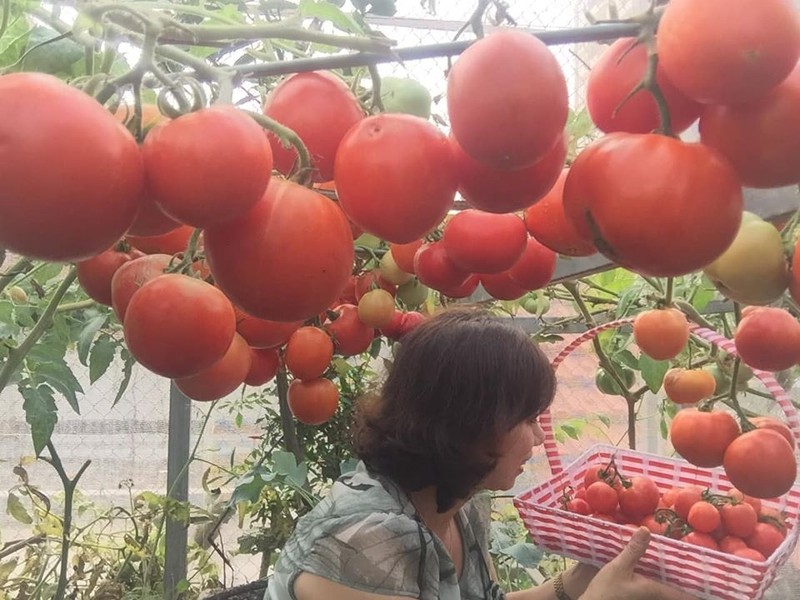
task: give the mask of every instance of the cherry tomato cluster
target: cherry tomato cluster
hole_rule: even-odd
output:
[[[721,494],[696,485],[677,486],[662,492],[651,478],[641,475],[628,478],[623,475],[612,458],[609,462],[594,464],[587,468],[577,487],[567,486],[558,501],[564,510],[596,519],[631,526],[645,526],[654,534],[680,540],[690,544],[756,561],[765,561],[776,551],[787,535],[787,523],[782,513],[763,504],[760,499],[745,495],[735,488]]]

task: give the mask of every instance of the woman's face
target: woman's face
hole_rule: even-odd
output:
[[[483,488],[491,490],[503,491],[512,488],[516,479],[523,471],[523,466],[531,457],[533,448],[544,443],[544,433],[535,417],[518,424],[502,437],[499,444],[497,462],[494,468],[483,481]]]

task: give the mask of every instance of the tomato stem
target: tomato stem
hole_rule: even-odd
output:
[[[298,155],[298,159],[292,177],[296,181],[302,184],[306,184],[310,181],[310,177],[312,170],[312,162],[310,154],[307,148],[301,139],[294,131],[271,118],[258,112],[250,111],[244,111],[249,115],[262,127],[276,136],[284,147],[293,147]]]

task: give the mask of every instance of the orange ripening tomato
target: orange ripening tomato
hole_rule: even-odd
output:
[[[689,325],[684,314],[676,308],[647,310],[638,314],[634,320],[633,327],[634,340],[640,350],[655,360],[666,360],[674,358],[684,349],[689,339]]]
[[[665,375],[663,383],[664,391],[669,399],[676,404],[694,404],[712,396],[716,389],[716,380],[710,372],[702,369],[693,369],[671,368]]]
[[[729,413],[720,411],[704,412],[694,408],[686,408],[677,412],[670,425],[669,437],[676,452],[690,463],[700,467],[716,467],[722,465],[729,447],[739,436],[740,432],[738,423]]]

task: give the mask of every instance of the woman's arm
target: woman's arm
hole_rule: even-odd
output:
[[[369,593],[354,589],[310,573],[303,572],[296,579],[294,585],[294,592],[297,600],[409,600],[409,597],[393,596]]]
[[[597,572],[596,568],[582,564],[578,564],[563,573],[562,579],[565,593],[574,600],[577,600],[584,592],[594,576]],[[507,600],[558,600],[551,580],[546,583],[523,591],[510,592],[505,595]]]

